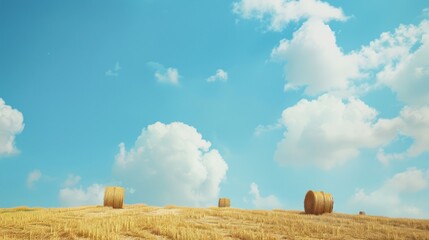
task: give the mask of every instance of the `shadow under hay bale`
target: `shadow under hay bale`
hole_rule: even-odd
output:
[[[304,204],[305,213],[308,214],[313,214],[317,215],[325,213],[330,213],[333,211],[333,207],[334,201],[332,196],[330,193],[326,193],[322,191],[315,191],[309,190],[306,195],[305,197]]]
[[[124,200],[125,189],[121,187],[114,187],[110,186],[105,188],[104,199],[104,206],[111,207],[118,209],[119,209],[123,208],[123,204]]]
[[[230,199],[228,198],[219,198],[218,207],[230,207]]]

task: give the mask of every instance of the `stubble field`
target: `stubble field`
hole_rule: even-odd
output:
[[[354,215],[334,213],[317,216],[307,215],[301,211],[269,210],[246,210],[231,208],[192,208],[171,206],[161,207],[155,207],[139,204],[124,206],[124,209],[115,209],[99,206],[94,206],[70,208],[52,208],[54,209],[20,207],[8,209],[0,209],[0,239],[342,239],[411,239],[420,240],[429,239],[429,220],[387,218],[383,217]]]

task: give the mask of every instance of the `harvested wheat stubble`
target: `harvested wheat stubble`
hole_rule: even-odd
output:
[[[230,199],[228,198],[219,198],[218,207],[230,207]]]
[[[305,197],[304,204],[305,213],[309,214],[313,214],[317,215],[325,213],[331,213],[333,209],[333,205],[334,203],[332,195],[330,193],[326,193],[322,191],[315,191],[309,190],[306,195]]]
[[[104,201],[104,206],[116,208],[123,208],[124,196],[125,191],[124,188],[120,187],[107,187],[105,188]]]

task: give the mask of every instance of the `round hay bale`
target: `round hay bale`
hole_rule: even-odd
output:
[[[105,188],[104,199],[104,204],[102,204],[106,207],[113,207],[113,203],[115,190],[115,187],[108,186]]]
[[[305,213],[309,214],[313,214],[317,215],[325,213],[330,213],[333,211],[333,207],[334,201],[332,196],[330,193],[326,193],[322,191],[315,191],[309,190],[306,195],[305,197],[304,204]]]
[[[113,208],[119,209],[118,208],[122,209],[123,208],[124,198],[125,189],[121,187],[115,187],[115,189],[113,201]]]
[[[104,199],[104,206],[108,207],[119,208],[123,208],[124,197],[125,189],[121,187],[119,187],[109,186],[105,188]]]
[[[366,215],[365,211],[359,211],[359,215]]]
[[[219,198],[218,207],[230,207],[230,199],[228,198]]]

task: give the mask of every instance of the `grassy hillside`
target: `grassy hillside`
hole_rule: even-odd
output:
[[[307,215],[300,211],[273,210],[273,211],[231,209],[225,208],[190,208],[170,206],[162,208],[143,205],[127,205],[122,209],[114,209],[98,206],[72,208],[50,209],[21,207],[10,209],[0,209],[0,239],[164,239],[378,239],[429,239],[429,220],[399,219],[381,217],[352,215],[335,213],[318,216]]]

